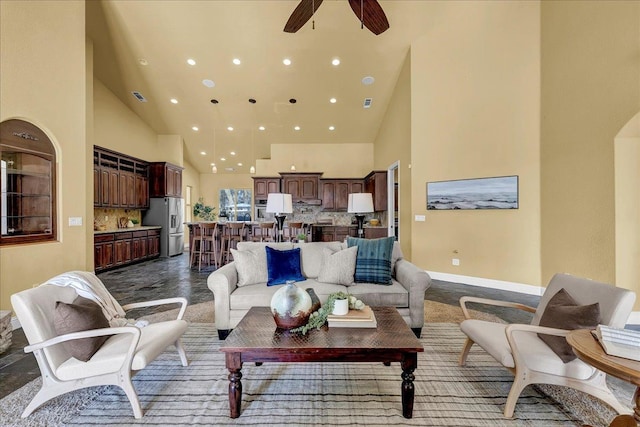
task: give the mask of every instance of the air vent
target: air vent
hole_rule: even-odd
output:
[[[136,99],[141,102],[147,102],[147,100],[140,92],[136,91],[133,91],[131,92]]]
[[[370,108],[372,103],[372,98],[366,98],[364,99],[363,108]]]

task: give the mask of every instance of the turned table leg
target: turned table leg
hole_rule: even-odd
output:
[[[406,418],[412,418],[415,390],[413,382],[414,378],[413,372],[417,367],[417,353],[406,353],[401,363],[402,371],[401,377],[403,381],[401,388],[402,404],[403,416]]]
[[[228,378],[229,380],[229,396],[230,418],[239,418],[241,410],[242,388],[241,380],[242,376],[241,370],[242,366],[241,355],[240,353],[226,353],[226,365],[229,372]]]

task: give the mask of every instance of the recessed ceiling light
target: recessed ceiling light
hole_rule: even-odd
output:
[[[228,131],[232,131],[235,129],[231,126],[230,126],[228,127],[227,128]]]
[[[292,104],[294,104],[298,101],[294,98],[290,98],[292,99],[289,99],[289,102]]]
[[[331,131],[335,130],[335,126],[329,126],[329,130]]]
[[[287,66],[291,65],[292,62],[291,61],[289,58],[285,58],[284,60],[283,58],[283,64]]]
[[[170,101],[171,103],[176,104],[178,103],[178,100],[174,98],[173,97]]]
[[[196,65],[196,61],[193,59],[189,58],[187,61],[188,64],[192,66]]]
[[[232,62],[236,65],[240,65],[241,64],[241,60],[237,58],[234,58]]]
[[[148,61],[145,59],[143,58],[139,58],[141,59],[138,59],[139,64],[143,66],[147,66],[148,65]]]
[[[266,129],[265,126],[259,126],[259,128],[257,128],[261,131],[264,131]]]
[[[374,77],[370,76],[366,76],[362,79],[362,83],[365,85],[369,85],[373,84],[375,80]]]
[[[237,163],[237,166],[242,167],[243,165],[243,163]]]
[[[332,61],[332,65],[337,66],[340,64],[340,59],[338,58],[334,58]]]
[[[294,130],[299,131],[301,129],[300,126],[294,126]]]
[[[196,126],[193,126],[192,129],[193,131],[197,131],[200,129]]]
[[[203,79],[205,80],[202,80],[203,85],[207,86],[206,87],[212,88],[216,85],[215,84],[212,80],[208,79]]]
[[[230,155],[235,156],[236,154],[236,152],[235,151],[231,151],[230,154]]]
[[[215,166],[215,163],[210,163],[211,166]]]
[[[334,104],[335,103],[337,102],[337,99],[335,98],[330,98],[330,103]]]
[[[201,151],[200,154],[202,155],[206,155],[206,152],[205,151]]]
[[[248,100],[248,101],[253,104],[255,104],[257,101],[255,99],[251,98]]]
[[[226,158],[222,157],[219,159],[222,161],[226,161]]]
[[[217,104],[220,102],[216,99],[212,99],[209,101],[213,104]]]

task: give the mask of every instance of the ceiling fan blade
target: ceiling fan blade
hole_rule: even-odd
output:
[[[313,15],[318,8],[322,4],[323,0],[301,0],[300,2],[289,18],[284,28],[284,32],[294,33],[304,26],[304,25]]]
[[[377,35],[381,34],[389,28],[389,23],[383,10],[377,0],[349,0],[349,3],[352,9],[355,14],[371,32]]]

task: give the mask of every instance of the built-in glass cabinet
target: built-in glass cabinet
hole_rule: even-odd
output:
[[[56,163],[54,146],[45,133],[32,124],[21,120],[8,120],[0,124],[0,244],[4,245],[51,240],[56,240],[55,167]]]

